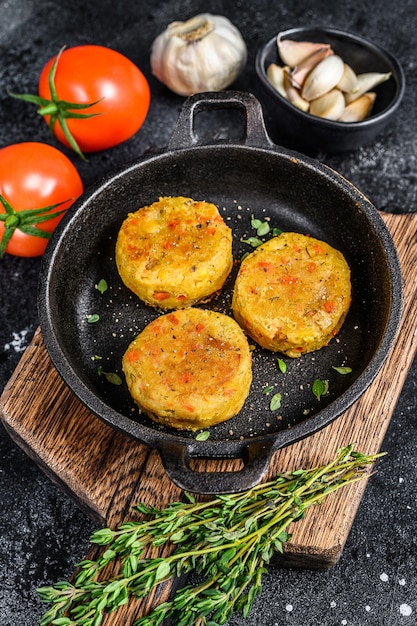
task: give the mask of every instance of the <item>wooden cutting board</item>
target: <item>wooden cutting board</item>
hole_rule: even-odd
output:
[[[10,436],[75,503],[102,525],[116,526],[132,515],[130,506],[140,500],[158,507],[182,498],[181,490],[168,479],[157,453],[113,430],[93,415],[80,403],[58,375],[49,358],[39,328],[0,398],[0,415]],[[357,402],[339,418],[321,431],[304,440],[276,452],[273,457],[267,479],[279,472],[300,467],[312,467],[330,461],[340,447],[355,441],[357,450],[369,454],[379,451],[404,382],[416,352],[417,286],[415,275],[417,264],[417,214],[383,216],[397,246],[403,272],[405,295],[404,309],[400,330],[391,353],[374,382]],[[323,505],[310,510],[305,519],[293,525],[290,530],[293,536],[283,555],[276,559],[276,564],[310,568],[326,568],[336,563],[342,551],[366,485],[362,480],[330,496]],[[133,603],[105,618],[105,626],[132,623],[155,603],[163,600],[171,590],[167,585],[157,596]],[[231,460],[205,462],[205,470],[234,469]],[[92,548],[87,558],[94,558],[96,549]]]

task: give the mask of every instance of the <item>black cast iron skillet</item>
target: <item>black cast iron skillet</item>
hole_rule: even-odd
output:
[[[158,450],[169,477],[185,490],[203,493],[235,492],[249,488],[262,479],[274,451],[308,436],[330,423],[360,397],[379,371],[388,354],[398,328],[402,304],[402,278],[396,251],[390,236],[375,208],[354,186],[332,170],[314,160],[272,144],[265,130],[260,104],[252,95],[236,92],[194,95],[185,102],[167,151],[136,162],[94,186],[76,202],[53,235],[43,260],[39,286],[39,317],[45,345],[58,372],[77,396],[95,415],[114,428]],[[272,227],[310,234],[342,250],[352,270],[353,303],[339,335],[325,348],[297,359],[282,358],[288,364],[285,375],[277,369],[277,355],[256,347],[253,353],[253,385],[241,414],[211,429],[208,441],[196,441],[196,433],[185,433],[157,425],[136,409],[124,384],[116,386],[97,370],[121,374],[121,358],[132,338],[161,313],[145,305],[123,286],[114,263],[114,248],[118,230],[127,214],[166,195],[181,195],[216,203],[234,233],[234,259],[253,249],[240,240],[255,235],[250,223],[252,215],[262,220],[269,219]],[[242,113],[243,138],[211,144],[196,133],[196,121],[203,110],[209,116],[219,109]],[[243,470],[235,472],[196,472],[190,467],[191,458],[242,458]],[[229,314],[237,263],[221,295],[203,306]],[[329,380],[329,393],[318,400],[311,391],[314,379]],[[274,412],[269,409],[271,394],[282,393],[282,407]],[[109,288],[102,294],[95,286],[104,278]],[[349,366],[350,374],[339,374],[333,367]],[[94,313],[101,317],[95,324],[86,320]],[[262,392],[269,386],[274,387],[269,395]]]

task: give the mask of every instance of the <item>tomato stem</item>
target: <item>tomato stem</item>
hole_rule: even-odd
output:
[[[8,217],[4,220],[4,225],[6,229],[12,229],[16,228],[19,224],[20,221],[18,216],[14,214],[13,215],[6,216]]]
[[[57,103],[51,102],[46,105],[39,108],[38,110],[38,114],[42,116],[53,116],[58,114],[58,108],[56,104]]]
[[[5,213],[0,212],[0,219],[4,224],[4,231],[0,243],[0,259],[3,258],[7,246],[16,229],[28,235],[48,239],[52,236],[50,232],[37,228],[38,224],[52,219],[66,212],[68,208],[57,211],[53,210],[75,198],[71,198],[55,204],[40,208],[21,210],[23,211],[16,211],[4,196],[0,194],[0,203],[4,206]]]
[[[14,98],[37,105],[38,107],[37,113],[43,117],[50,117],[48,125],[52,134],[56,122],[62,129],[64,135],[73,151],[84,160],[87,160],[80,148],[76,140],[69,129],[66,120],[70,118],[85,119],[102,114],[100,113],[86,113],[78,112],[92,107],[100,102],[103,98],[93,102],[87,103],[80,103],[60,100],[57,93],[55,82],[55,76],[60,58],[65,48],[65,46],[60,49],[53,63],[48,78],[49,85],[51,96],[51,100],[32,94],[18,94],[8,91],[8,95]]]

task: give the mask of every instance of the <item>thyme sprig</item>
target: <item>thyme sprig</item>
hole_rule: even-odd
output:
[[[262,591],[262,576],[276,551],[282,552],[284,544],[292,538],[287,529],[290,524],[303,518],[308,508],[323,501],[330,493],[369,476],[369,465],[384,454],[366,455],[355,451],[352,444],[339,450],[333,462],[311,469],[290,471],[278,474],[275,479],[258,485],[242,493],[218,496],[210,500],[198,501],[190,494],[185,494],[189,502],[174,502],[162,510],[140,503],[133,507],[144,519],[124,522],[118,529],[103,528],[93,533],[91,542],[105,548],[97,560],[85,560],[78,564],[79,569],[73,583],[64,581],[37,589],[41,600],[53,604],[41,619],[40,626],[100,626],[106,612],[113,611],[133,598],[140,598],[149,594],[156,585],[194,570],[204,578],[199,585],[188,585],[178,590],[170,601],[164,602],[136,621],[134,626],[159,626],[166,618],[178,626],[215,626],[226,623],[235,611],[247,616],[255,598]],[[167,557],[143,558],[145,548],[171,545],[175,550]],[[118,573],[107,579],[100,579],[100,572],[112,561],[118,562]]]

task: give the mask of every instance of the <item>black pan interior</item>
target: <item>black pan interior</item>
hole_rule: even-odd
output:
[[[47,348],[58,370],[80,399],[103,420],[157,448],[160,437],[195,438],[195,434],[181,433],[158,426],[135,408],[125,385],[115,386],[98,374],[98,368],[121,374],[121,358],[129,343],[143,327],[161,313],[145,305],[122,284],[114,263],[114,248],[118,230],[127,213],[167,195],[181,195],[216,203],[233,232],[235,261],[253,249],[241,240],[255,234],[250,223],[252,217],[270,221],[271,227],[305,233],[326,241],[344,254],[352,270],[353,300],[349,314],[338,336],[325,348],[297,359],[284,358],[288,371],[282,375],[277,366],[278,355],[256,347],[253,353],[253,382],[250,394],[240,415],[211,429],[210,442],[236,443],[260,437],[281,437],[288,443],[320,428],[350,406],[371,382],[386,356],[397,327],[400,307],[400,273],[392,242],[376,210],[352,185],[326,167],[284,151],[255,148],[239,145],[216,145],[173,151],[137,162],[89,191],[75,204],[53,236],[47,250],[41,273],[39,305],[40,322]],[[237,263],[222,294],[204,306],[229,314],[234,278],[238,269]],[[312,383],[317,378],[329,381],[329,393],[318,401],[312,393]],[[282,393],[282,407],[275,412],[269,409],[270,397],[277,392]],[[335,372],[333,366],[349,366],[353,372],[345,375]],[[108,290],[102,294],[95,288],[100,279],[106,279]],[[101,316],[97,323],[88,323],[87,317],[94,314]],[[269,395],[262,393],[266,386],[274,387]]]

